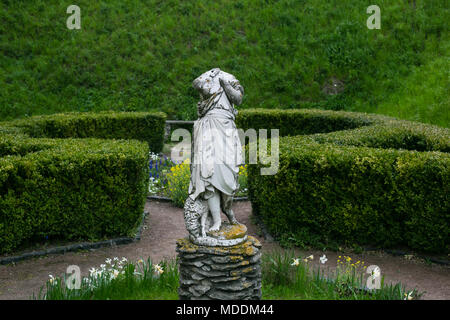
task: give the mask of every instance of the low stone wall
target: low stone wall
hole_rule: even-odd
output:
[[[182,300],[257,300],[261,299],[261,243],[255,238],[249,235],[246,241],[236,246],[224,247],[212,247],[195,245],[187,238],[177,240],[177,251],[180,263],[180,277],[179,298]]]

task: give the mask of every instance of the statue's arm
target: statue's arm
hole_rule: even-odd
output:
[[[243,93],[244,95],[244,90],[243,88],[237,80],[232,82],[224,80],[221,78],[219,78],[219,81],[226,94],[228,98],[232,103],[236,105],[240,105],[242,103]]]

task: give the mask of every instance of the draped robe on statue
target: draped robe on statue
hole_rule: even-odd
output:
[[[194,200],[200,196],[205,200],[209,199],[217,190],[221,192],[222,206],[222,211],[231,206],[232,198],[239,186],[238,181],[238,176],[239,168],[243,163],[242,147],[234,120],[237,112],[223,88],[218,83],[218,77],[213,77],[209,80],[216,83],[212,84],[211,90],[214,91],[208,98],[198,103],[198,112],[199,118],[194,122],[193,139],[193,144],[191,158],[191,177],[189,189],[189,196]],[[229,83],[236,89],[240,86],[238,81],[233,77]]]

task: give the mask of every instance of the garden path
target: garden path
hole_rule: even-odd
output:
[[[150,214],[146,219],[140,242],[118,246],[78,252],[71,252],[59,255],[52,255],[19,262],[13,265],[0,266],[0,299],[29,299],[33,293],[37,294],[40,288],[48,278],[49,274],[61,276],[69,265],[79,265],[83,276],[88,274],[88,270],[92,267],[97,267],[104,262],[106,258],[119,257],[126,257],[131,261],[135,261],[141,258],[151,257],[154,264],[165,258],[172,258],[176,256],[175,247],[175,240],[186,236],[182,209],[178,208],[167,202],[147,201],[145,209]],[[296,254],[303,256],[313,254],[315,259],[310,263],[317,265],[319,256],[326,254],[328,260],[325,266],[332,271],[336,266],[336,260],[339,255],[348,255],[354,259],[364,261],[366,265],[374,264],[379,266],[387,281],[392,282],[401,282],[409,289],[417,288],[421,291],[427,291],[421,299],[450,299],[450,280],[449,267],[435,264],[427,264],[417,259],[408,260],[403,257],[386,254],[382,252],[366,252],[359,254],[325,251],[306,251],[296,250]],[[264,251],[283,250],[274,242],[264,240],[258,227],[251,220],[251,202],[234,202],[233,209],[238,220],[247,225],[249,234],[256,236],[262,243]]]

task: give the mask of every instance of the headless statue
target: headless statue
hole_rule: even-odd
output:
[[[221,224],[221,211],[223,211],[231,224],[238,224],[231,207],[233,200],[233,196],[239,187],[238,180],[239,167],[244,163],[241,145],[237,129],[234,121],[238,111],[233,106],[241,104],[244,90],[237,79],[232,75],[222,71],[217,67],[204,73],[193,81],[193,86],[200,94],[201,99],[198,103],[197,108],[198,118],[194,124],[191,159],[191,176],[189,188],[189,196],[185,204],[185,215],[186,225],[191,235],[191,238],[206,237],[208,232],[220,230]],[[206,230],[207,221],[210,220],[210,228]]]

